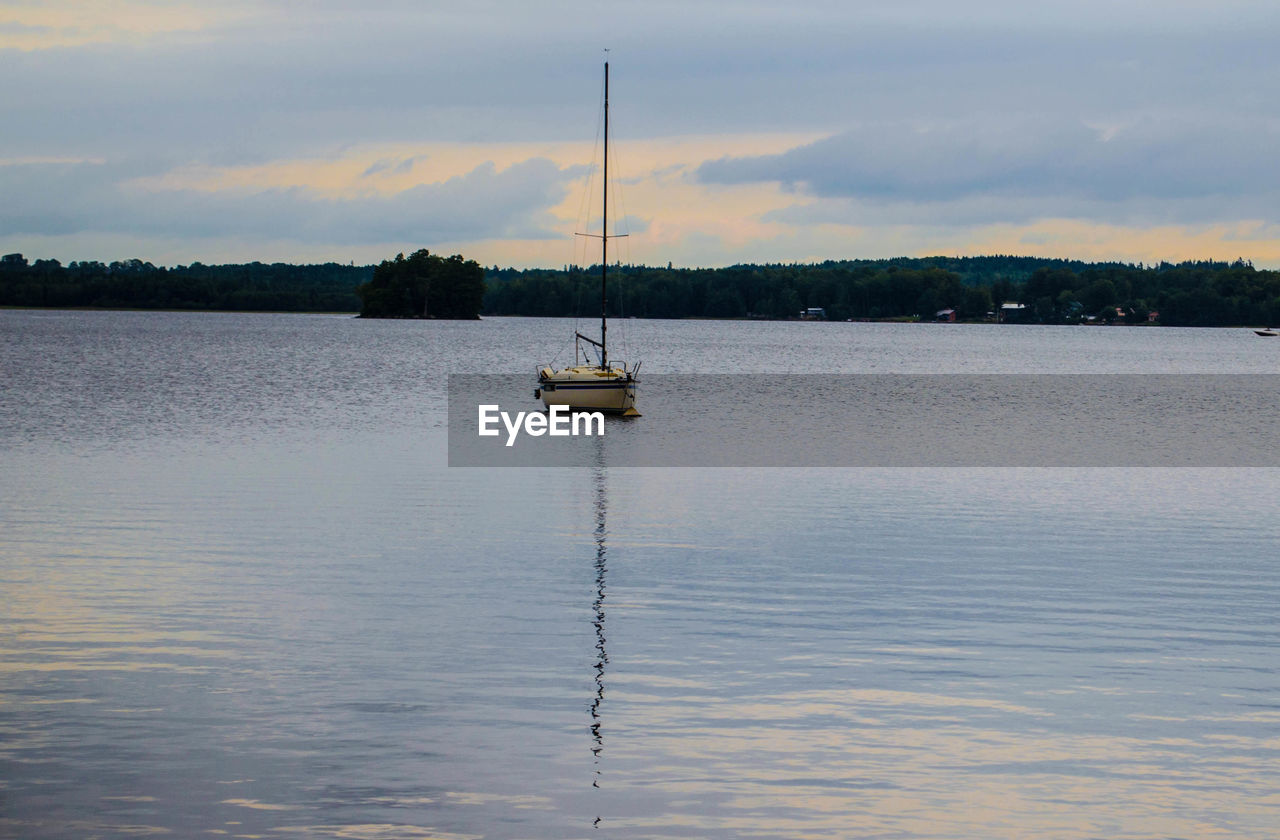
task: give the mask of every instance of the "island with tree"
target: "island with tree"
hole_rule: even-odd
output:
[[[360,316],[368,318],[429,318],[474,319],[479,317],[485,293],[485,271],[474,261],[455,255],[445,258],[432,254],[426,249],[420,249],[406,258],[402,252],[393,260],[385,260],[374,269],[372,278],[354,290],[361,300]]]

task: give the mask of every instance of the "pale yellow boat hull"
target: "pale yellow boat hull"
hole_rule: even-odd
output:
[[[617,368],[602,369],[598,367],[582,366],[555,371],[545,367],[539,373],[537,394],[547,408],[558,405],[577,411],[598,411],[629,416],[640,416],[635,406],[637,381],[631,374]]]

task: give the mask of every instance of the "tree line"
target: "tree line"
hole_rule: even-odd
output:
[[[1150,265],[1000,256],[828,261],[814,264],[771,264],[702,269],[624,265],[610,266],[609,311],[612,316],[675,318],[795,318],[806,308],[821,307],[828,319],[933,319],[939,311],[951,309],[961,321],[991,318],[1006,302],[1023,304],[1003,311],[1002,321],[1049,324],[1078,323],[1084,321],[1158,322],[1165,325],[1210,326],[1280,323],[1280,272],[1255,269],[1249,262],[1196,261]],[[566,267],[562,270],[490,268],[483,312],[494,315],[589,316],[599,313],[599,267]]]
[[[20,253],[0,257],[0,306],[68,308],[117,308],[244,311],[351,312],[360,307],[355,288],[372,277],[373,267],[329,263],[316,265],[260,264],[205,265],[199,262],[167,268],[136,259],[106,263],[95,261],[74,261],[65,266],[55,259],[40,259],[30,264]]]
[[[334,264],[303,265],[250,263],[207,266],[199,262],[167,268],[137,259],[112,262],[74,261],[65,266],[55,259],[39,259],[32,263],[18,253],[0,256],[0,306],[60,308],[100,308],[304,312],[359,312],[364,317],[413,317],[478,318],[485,290],[483,268],[457,254],[446,259],[421,249],[407,258],[402,254],[375,267]]]
[[[609,311],[614,317],[689,318],[795,318],[804,309],[820,306],[828,319],[932,319],[939,310],[954,310],[960,320],[982,320],[1012,301],[1023,306],[1004,310],[1002,320],[1054,324],[1088,321],[1147,323],[1155,312],[1158,323],[1177,326],[1280,325],[1280,271],[1258,270],[1249,262],[1198,261],[1149,265],[998,256],[829,261],[812,264],[755,264],[706,269],[622,265],[610,268]],[[359,312],[368,317],[470,318],[477,315],[592,316],[599,314],[599,266],[546,269],[483,268],[458,254],[446,258],[421,250],[374,266],[265,264],[191,265],[166,268],[136,259],[116,262],[37,260],[31,264],[18,253],[0,257],[0,306],[323,312]]]

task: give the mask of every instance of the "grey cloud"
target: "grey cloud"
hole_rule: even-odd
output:
[[[370,177],[374,175],[383,173],[400,174],[409,174],[418,161],[426,159],[426,155],[418,155],[398,160],[394,159],[381,159],[372,164],[362,173],[362,177]]]
[[[32,25],[22,24],[11,21],[0,22],[0,34],[4,34],[21,36],[36,35],[46,35],[54,32],[52,27],[40,25]]]
[[[777,5],[698,3],[620,4],[587,14],[583,3],[485,3],[423,9],[422,4],[385,3],[372,10],[346,3],[266,4],[266,19],[230,26],[202,39],[162,38],[141,47],[102,44],[29,52],[0,49],[0,76],[24,82],[0,87],[0,111],[9,116],[0,155],[156,150],[189,161],[213,162],[214,156],[269,157],[361,142],[581,139],[594,123],[601,44],[614,47],[615,117],[620,137],[715,131],[838,130],[861,119],[986,112],[1097,115],[1170,107],[1247,112],[1280,96],[1280,60],[1272,45],[1278,13],[1267,4],[1239,5],[1230,17],[1185,6],[1163,10],[1158,29],[1119,3],[1073,6],[1070,14],[1018,9],[1036,4],[871,3],[800,3]]]
[[[118,232],[147,236],[211,237],[232,235],[253,238],[263,236],[314,243],[355,244],[395,241],[461,241],[492,238],[548,238],[564,235],[551,229],[550,207],[563,200],[567,183],[579,174],[575,168],[562,169],[538,157],[499,171],[490,163],[440,183],[420,185],[393,195],[344,199],[323,198],[306,189],[273,189],[250,191],[145,190],[127,183],[131,170],[111,164],[31,164],[0,166],[0,193],[25,195],[27,200],[0,205],[0,234]]]
[[[395,166],[395,162],[387,159],[382,159],[375,162],[362,172],[362,177],[370,177],[374,175],[386,172]]]
[[[1146,118],[1100,131],[1073,119],[952,121],[929,124],[873,123],[780,154],[709,161],[697,169],[698,180],[711,185],[777,181],[811,196],[844,200],[806,209],[796,208],[771,217],[796,223],[822,221],[871,222],[1018,222],[1041,217],[1097,218],[1135,223],[1261,218],[1280,219],[1280,162],[1273,156],[1280,134],[1275,122],[1234,119],[1229,127],[1178,118]]]
[[[403,160],[392,169],[392,174],[408,174],[413,168],[419,160],[425,159],[425,156],[414,156]]]

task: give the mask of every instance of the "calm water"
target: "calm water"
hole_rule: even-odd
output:
[[[0,312],[0,836],[23,837],[643,838],[709,837],[1076,838],[1272,837],[1280,820],[1280,471],[1255,469],[470,470],[445,468],[445,375],[460,372],[522,372],[564,353],[571,322],[497,318],[476,323],[381,323],[322,316]],[[1245,331],[634,321],[618,325],[648,372],[1278,372],[1280,348]]]

